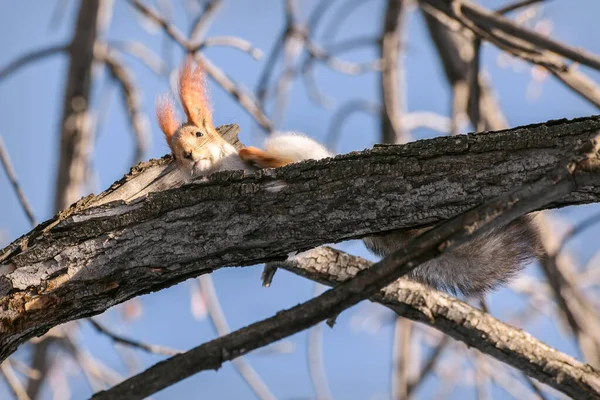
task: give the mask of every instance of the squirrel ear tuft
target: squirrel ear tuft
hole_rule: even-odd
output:
[[[210,108],[209,99],[206,86],[204,70],[199,63],[194,70],[194,62],[192,57],[188,55],[185,63],[180,71],[179,84],[179,93],[182,105],[186,114],[188,121],[199,127],[205,127],[208,125],[212,127],[212,112]]]
[[[165,95],[159,98],[156,103],[156,114],[159,125],[166,138],[167,143],[171,148],[171,138],[177,130],[179,128],[179,124],[176,117],[173,103],[169,97]]]

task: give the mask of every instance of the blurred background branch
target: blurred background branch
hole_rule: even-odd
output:
[[[212,79],[214,114],[225,122],[241,122],[244,144],[261,145],[251,131],[269,134],[277,130],[299,130],[323,141],[333,152],[348,152],[380,143],[402,143],[426,137],[502,129],[521,124],[596,113],[600,103],[600,48],[593,42],[596,22],[587,18],[600,10],[593,0],[572,3],[561,0],[480,1],[410,0],[361,1],[353,0],[270,1],[194,0],[169,1],[57,0],[33,9],[14,3],[0,17],[4,54],[0,56],[0,106],[4,110],[0,155],[6,178],[0,198],[0,238],[15,238],[94,189],[104,189],[139,161],[164,155],[167,149],[153,119],[154,96],[173,80],[184,52],[193,53]],[[406,320],[373,304],[360,304],[332,333],[321,325],[307,332],[300,351],[271,347],[267,364],[254,353],[235,362],[243,382],[232,385],[234,369],[219,370],[220,391],[211,392],[212,384],[198,377],[193,383],[207,392],[259,398],[416,398],[462,397],[467,393],[482,398],[555,398],[556,392],[424,325]],[[127,302],[90,324],[66,324],[36,339],[1,365],[6,394],[18,399],[85,397],[110,386],[164,357],[229,331],[247,325],[315,292],[319,287],[283,272],[268,291],[260,289],[258,268],[203,276],[202,301],[193,302],[195,310],[204,309],[199,337],[186,321],[187,308],[177,307],[177,300],[189,295],[177,288]],[[489,313],[600,369],[599,286],[596,205],[539,214],[537,221],[548,256],[509,287],[488,299]],[[371,374],[339,372],[357,359]],[[221,279],[242,283],[236,290],[213,291]],[[190,392],[185,382],[168,389],[171,397]],[[356,255],[366,254],[359,243],[340,244]],[[162,329],[177,308],[176,331]],[[119,92],[122,102],[112,102],[112,92]],[[305,378],[290,382],[291,371]],[[232,304],[246,298],[247,308]],[[2,266],[2,275],[12,270]]]

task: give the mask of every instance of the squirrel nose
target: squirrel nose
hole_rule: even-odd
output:
[[[192,152],[190,151],[186,151],[188,152],[184,152],[184,158],[188,159],[189,160],[193,159],[192,158]]]

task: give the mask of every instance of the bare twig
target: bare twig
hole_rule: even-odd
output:
[[[6,174],[16,194],[20,204],[31,224],[33,226],[37,225],[36,219],[30,204],[25,195],[14,171],[12,165],[8,152],[5,146],[1,135],[0,137],[0,161],[2,164]]]
[[[136,41],[109,41],[108,45],[112,48],[128,54],[140,61],[156,74],[161,75],[166,75],[168,71],[167,65],[161,58],[145,45],[143,43]]]
[[[107,46],[103,44],[97,43],[94,50],[94,54],[97,59],[105,63],[112,77],[120,86],[124,102],[128,113],[129,119],[135,138],[136,145],[132,165],[142,161],[145,157],[149,147],[150,133],[150,128],[149,119],[143,111],[141,103],[141,96],[134,80],[133,75]]]
[[[198,282],[206,305],[209,318],[215,330],[220,337],[227,335],[231,332],[224,312],[219,301],[210,275],[203,275],[198,278]],[[269,388],[244,357],[239,357],[232,361],[237,371],[250,387],[258,398],[262,400],[270,400],[275,399]]]
[[[451,125],[450,134],[454,136],[458,134],[458,126],[463,125],[463,122],[467,117],[470,93],[468,84],[466,80],[457,80],[452,87]],[[478,106],[476,108],[478,111]]]
[[[471,42],[451,32],[437,19],[424,11],[424,15],[430,35],[438,53],[448,80],[452,88],[459,81],[468,81],[471,71],[470,65],[471,61],[467,55],[466,47],[472,47]],[[471,121],[480,120],[483,125],[484,129],[491,130],[505,129],[508,124],[496,101],[495,97],[491,89],[481,74],[479,77],[480,102],[478,112],[474,107],[473,101],[469,101],[469,106],[468,113]],[[471,84],[471,88],[476,87]]]
[[[553,252],[552,257],[557,257],[563,250],[566,245],[572,238],[586,230],[591,227],[592,227],[600,222],[600,213],[596,213],[583,221],[574,226],[570,229],[564,234],[560,243],[557,249]]]
[[[408,385],[407,392],[407,396],[410,396],[414,391],[418,390],[419,386],[422,384],[432,371],[434,371],[436,365],[440,359],[450,340],[449,336],[444,335],[442,337],[432,353],[426,360],[415,380],[410,381]]]
[[[196,54],[195,59],[203,65],[208,75],[212,78],[232,96],[236,99],[241,106],[256,120],[261,127],[268,131],[272,131],[272,123],[266,116],[258,106],[255,100],[245,91],[241,89],[219,68],[201,54]],[[179,44],[186,52],[192,53],[195,49],[196,45],[190,42],[181,31],[171,24],[156,11],[152,8],[147,6],[138,0],[129,0],[129,3],[133,5],[139,12],[159,25],[169,37]]]
[[[90,149],[89,115],[92,74],[92,67],[94,59],[93,50],[97,37],[101,0],[92,0],[81,4],[70,48],[70,63],[65,91],[61,125],[60,148],[55,194],[54,209],[60,210],[65,208],[80,198],[80,189],[85,176],[85,169]]]
[[[298,24],[297,9],[296,1],[290,0],[285,2],[285,6],[284,10],[289,29],[288,28],[284,43],[283,70],[277,82],[275,94],[274,109],[272,115],[273,123],[276,128],[283,120],[284,114],[289,96],[292,82],[296,74],[295,67],[296,60],[305,45],[305,41],[306,33],[304,28]]]
[[[501,14],[505,14],[539,3],[541,3],[549,0],[518,0],[520,1],[515,1],[515,2],[502,7],[496,10],[497,13]]]
[[[462,24],[470,29],[476,36],[476,41],[482,38],[497,46],[500,49],[514,56],[537,65],[541,66],[549,71],[570,88],[600,109],[600,90],[595,83],[584,74],[576,70],[575,66],[567,66],[560,58],[548,51],[541,51],[526,43],[524,44],[520,38],[498,34],[493,31],[489,32],[484,28],[479,27],[470,20],[459,13],[455,16]]]
[[[572,273],[572,266],[568,255],[557,252],[561,245],[559,241],[552,235],[551,226],[546,223],[540,231],[547,256],[542,258],[540,264],[558,305],[569,327],[576,337],[582,354],[589,364],[600,367],[600,333],[597,328],[600,323],[600,319],[594,305],[573,282]],[[543,218],[539,223],[544,224]]]
[[[244,39],[238,37],[230,36],[219,36],[205,39],[192,50],[194,52],[199,51],[207,47],[218,46],[223,46],[232,47],[237,49],[248,54],[256,60],[260,60],[263,56],[263,52],[259,49],[255,47],[248,41]]]
[[[467,103],[464,110],[465,116],[468,115],[468,109],[472,110],[471,120],[474,131],[482,131],[484,128],[481,119],[481,112],[480,108],[481,104],[481,89],[479,77],[481,68],[480,64],[481,52],[481,39],[477,36],[473,42],[473,57],[469,73],[469,91],[465,94]]]
[[[396,320],[394,332],[393,355],[392,357],[393,361],[392,375],[391,379],[392,385],[392,399],[399,400],[408,399],[410,377],[409,372],[412,358],[414,353],[411,348],[411,340],[414,322],[398,316]]]
[[[33,51],[25,54],[0,69],[0,80],[4,79],[11,74],[15,72],[20,68],[30,63],[38,61],[49,56],[54,55],[58,53],[63,53],[69,51],[69,45],[55,45],[48,47]]]
[[[330,150],[334,151],[340,139],[342,128],[347,118],[348,118],[353,114],[360,111],[363,112],[376,115],[376,114],[380,115],[382,107],[377,104],[362,100],[356,99],[358,100],[351,100],[340,107],[332,117],[328,130],[328,134],[325,143]]]
[[[451,129],[451,119],[443,115],[428,111],[413,111],[408,113],[404,116],[403,121],[407,131],[411,131],[420,128],[426,128],[437,131],[444,134],[449,134]],[[463,129],[463,126],[459,125],[458,130]]]
[[[380,56],[382,60],[382,68],[380,76],[380,86],[382,103],[381,126],[381,137],[382,143],[400,143],[406,141],[406,134],[402,122],[405,106],[402,93],[406,91],[404,79],[400,80],[400,75],[403,75],[403,64],[401,60],[403,51],[401,47],[401,33],[403,29],[403,16],[406,12],[407,6],[403,0],[388,0],[384,17],[383,29],[380,42]]]
[[[167,356],[171,356],[182,353],[181,350],[174,349],[159,345],[149,344],[122,336],[112,332],[108,329],[92,318],[86,320],[100,333],[110,338],[113,342],[146,351],[150,353]]]
[[[16,400],[29,400],[30,398],[27,393],[23,385],[20,381],[16,375],[14,370],[12,367],[10,358],[1,363],[0,366],[0,372],[6,381],[8,386],[12,392]]]
[[[487,31],[491,31],[492,28],[517,38],[541,49],[548,50],[564,57],[599,70],[600,70],[600,56],[595,55],[584,50],[575,48],[531,30],[520,26],[516,23],[505,17],[497,13],[491,12],[480,6],[465,0],[454,0],[451,7],[448,2],[441,0],[420,0],[431,5],[446,14],[463,22],[463,21],[455,12],[459,12],[474,23],[482,27]]]
[[[221,4],[223,0],[208,0],[205,4],[203,10],[198,16],[196,20],[192,25],[189,36],[191,41],[200,41],[205,35],[209,25],[210,21],[214,16]]]
[[[269,119],[257,105],[255,99],[250,96],[250,94],[236,86],[230,78],[220,69],[202,55],[198,54],[196,58],[204,67],[208,74],[227,92],[238,101],[238,102],[257,122],[264,129],[268,132],[273,131],[273,124]]]
[[[321,323],[315,325],[308,330],[307,343],[308,367],[316,399],[319,400],[326,400],[333,399],[324,365],[322,346],[322,330],[323,324]],[[315,281],[314,286],[314,296],[318,296],[323,292],[325,287]]]
[[[54,360],[52,358],[49,354],[49,350],[54,343],[58,341],[58,336],[51,334],[45,334],[37,343],[33,343],[34,345],[31,354],[30,368],[39,372],[37,375],[29,377],[26,387],[26,392],[31,399],[36,399],[40,396],[41,389]]]

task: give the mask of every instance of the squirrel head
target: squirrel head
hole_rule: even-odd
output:
[[[225,148],[228,144],[216,130],[212,123],[212,114],[207,93],[203,68],[199,65],[194,68],[192,57],[189,56],[180,71],[179,80],[179,96],[188,121],[182,124],[176,118],[173,102],[166,96],[161,97],[156,105],[157,120],[174,157],[179,166],[193,175],[204,172],[209,172],[220,160],[224,155]]]

